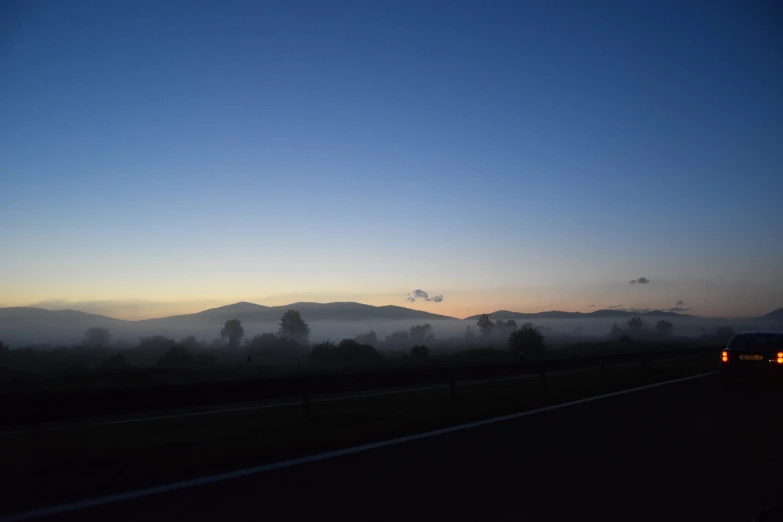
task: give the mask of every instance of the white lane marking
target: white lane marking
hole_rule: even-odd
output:
[[[160,420],[181,418],[198,416],[285,407],[298,406],[303,402],[298,400],[269,404],[209,410],[185,413],[123,419],[111,421],[102,421],[86,424],[75,424],[50,427],[39,430],[44,432],[57,431],[69,429],[147,422]],[[310,403],[328,402],[355,399],[359,398],[399,394],[438,389],[446,389],[449,385],[439,384],[434,385],[385,391],[381,392],[359,393],[351,395],[315,399],[311,399]],[[530,375],[522,375],[506,378],[491,379],[487,380],[459,382],[459,386],[464,386],[500,382],[535,377]],[[9,435],[25,433],[34,433],[36,430],[16,430],[14,431],[0,432],[0,437]],[[551,372],[556,373],[567,373],[565,372]]]
[[[325,460],[451,433],[529,416],[613,397],[691,380],[717,374],[716,371],[696,375],[604,394],[483,420],[466,423],[421,433],[308,456],[229,472],[142,489],[38,509],[31,510],[0,517],[0,522],[13,522],[26,520],[100,506],[121,501],[136,499],[156,494],[210,484],[271,471]]]

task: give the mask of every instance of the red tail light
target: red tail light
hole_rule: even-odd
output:
[[[728,362],[728,353],[727,351],[723,351],[721,357],[721,361],[724,362]],[[779,363],[783,363],[783,357],[780,357],[783,353],[780,353],[779,356]]]

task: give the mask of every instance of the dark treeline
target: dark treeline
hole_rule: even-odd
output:
[[[728,342],[735,333],[730,327],[721,327],[696,339],[676,337],[673,325],[664,319],[648,325],[639,317],[633,317],[624,325],[614,324],[604,339],[583,339],[577,329],[567,343],[561,338],[556,349],[549,347],[550,329],[530,323],[518,324],[512,320],[491,320],[488,315],[480,315],[475,325],[468,325],[461,337],[438,339],[430,324],[415,325],[380,338],[373,330],[351,338],[310,344],[310,327],[297,310],[287,310],[280,319],[277,330],[247,338],[240,320],[227,320],[212,342],[203,342],[190,335],[179,340],[163,336],[142,337],[135,346],[112,341],[110,330],[98,327],[88,328],[80,345],[55,347],[35,345],[12,349],[0,341],[0,375],[5,377],[36,372],[61,374],[91,372],[116,374],[154,369],[166,372],[192,371],[206,373],[231,369],[255,370],[289,368],[318,371],[345,368],[377,367],[392,364],[444,364],[526,359],[554,356],[649,349],[655,345],[691,346],[696,343],[719,344]]]

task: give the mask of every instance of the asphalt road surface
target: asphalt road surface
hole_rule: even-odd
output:
[[[272,471],[46,517],[51,521],[82,520],[226,520],[230,522],[268,520],[400,521],[405,520],[593,520],[610,521],[647,520],[750,521],[758,508],[783,501],[783,392],[758,390],[723,392],[715,375],[552,410],[506,421]]]

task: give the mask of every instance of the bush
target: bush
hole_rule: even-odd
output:
[[[534,327],[531,323],[524,323],[520,329],[514,331],[510,334],[508,342],[510,350],[514,356],[518,356],[523,353],[527,357],[536,358],[542,356],[545,350],[544,337],[538,328]]]
[[[189,335],[182,339],[178,344],[190,350],[197,350],[205,347],[205,345],[199,342],[193,335]]]
[[[673,333],[675,328],[671,322],[665,320],[661,320],[656,323],[655,330],[658,334],[668,337]]]
[[[431,325],[427,324],[417,325],[410,327],[409,332],[409,337],[410,341],[414,342],[418,342],[429,341],[435,338],[433,333],[432,335],[432,329]]]
[[[203,369],[208,369],[215,368],[218,364],[217,357],[213,353],[205,351],[200,351],[195,354],[193,362],[195,367]]]
[[[291,363],[297,360],[302,353],[304,347],[291,337],[282,337],[273,333],[266,333],[252,337],[248,345],[248,350],[251,357],[252,361],[267,364],[280,364]]]
[[[160,335],[156,335],[154,336],[141,338],[137,348],[142,351],[149,350],[147,351],[165,350],[178,344],[173,339]]]
[[[423,345],[414,345],[410,350],[410,356],[417,360],[427,360],[430,355],[430,350],[427,346]]]
[[[628,320],[628,328],[631,330],[640,330],[644,329],[645,325],[642,319],[638,316],[635,316]]]
[[[356,336],[355,340],[360,343],[364,344],[368,344],[373,346],[377,346],[378,340],[376,332],[372,331],[362,334]]]
[[[410,337],[408,331],[398,331],[386,336],[385,340],[387,344],[398,347],[401,346],[409,345],[410,341]]]
[[[169,369],[184,369],[192,366],[195,358],[189,350],[181,346],[172,346],[160,359],[158,363],[158,367]]]
[[[126,370],[131,367],[126,358],[122,353],[116,353],[110,357],[102,364],[101,369],[108,371],[115,371]]]
[[[326,363],[331,362],[333,351],[336,345],[332,342],[327,340],[323,342],[315,344],[312,349],[310,356],[311,361],[321,363]]]
[[[310,355],[310,359],[315,362],[345,365],[368,365],[379,362],[383,360],[382,354],[369,344],[363,344],[351,339],[344,339],[337,345],[328,341],[314,345]]]
[[[333,352],[338,361],[353,364],[370,364],[383,360],[383,355],[373,347],[367,344],[359,343],[351,339],[344,339],[334,348]]]
[[[254,352],[279,353],[295,353],[302,347],[299,343],[293,339],[285,337],[281,337],[273,333],[266,333],[254,336],[247,347]]]

